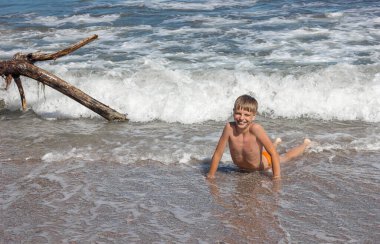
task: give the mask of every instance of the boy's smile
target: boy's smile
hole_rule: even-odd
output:
[[[233,116],[235,121],[238,128],[243,129],[247,128],[252,122],[254,118],[253,112],[250,112],[246,110],[240,108],[235,110]]]

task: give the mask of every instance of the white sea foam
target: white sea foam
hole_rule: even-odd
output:
[[[326,13],[320,15],[299,14],[290,18],[280,15],[273,9],[273,15],[265,11],[239,11],[240,18],[236,18],[236,11],[245,6],[254,6],[251,1],[206,1],[190,2],[160,1],[137,1],[118,2],[117,6],[144,8],[183,10],[199,10],[237,7],[234,11],[224,14],[212,15],[205,11],[196,11],[192,14],[178,14],[159,20],[157,25],[143,21],[131,13],[138,20],[134,26],[126,17],[114,11],[109,14],[68,14],[63,17],[32,14],[20,14],[19,24],[37,24],[55,26],[48,31],[44,28],[20,28],[16,31],[6,31],[0,43],[4,49],[0,50],[0,57],[9,57],[18,51],[29,52],[40,50],[49,52],[56,51],[92,34],[99,34],[99,39],[69,56],[60,59],[58,65],[43,63],[37,65],[54,73],[98,99],[123,113],[128,113],[132,121],[151,121],[156,119],[170,122],[195,123],[207,120],[224,120],[230,116],[232,103],[237,96],[244,93],[254,94],[259,100],[261,114],[291,118],[307,117],[324,119],[380,121],[378,64],[380,59],[377,28],[378,18],[351,10]],[[89,110],[49,88],[45,89],[45,96],[40,95],[34,81],[28,80],[24,82],[28,104],[34,111],[43,117],[52,119],[59,118],[99,117]],[[9,109],[19,109],[19,95],[13,85],[9,92],[0,92]],[[294,4],[294,7],[306,7],[326,6],[322,2]],[[64,28],[66,23],[74,24],[87,23],[91,27]],[[115,23],[122,19],[129,24],[124,26],[102,25],[97,23]],[[328,21],[329,25],[309,25],[308,21]],[[277,71],[283,66],[292,65],[287,72]],[[281,11],[292,11],[290,5],[284,4]],[[112,9],[115,4],[99,4]],[[316,64],[326,68],[311,68]],[[355,63],[368,65],[355,67]],[[261,13],[266,18],[257,18]],[[96,2],[92,7],[100,6]],[[261,29],[262,25],[270,27]]]
[[[341,12],[334,12],[330,13],[327,13],[326,16],[330,18],[338,18],[343,16],[343,13]]]
[[[332,119],[345,120],[361,120],[371,122],[380,122],[380,76],[372,71],[377,67],[342,65],[332,66],[301,75],[261,74],[254,74],[244,71],[230,70],[215,70],[205,71],[201,74],[184,70],[174,70],[167,67],[164,62],[145,60],[145,64],[140,66],[138,71],[125,76],[119,73],[115,77],[93,73],[85,63],[82,68],[89,71],[83,74],[79,73],[74,76],[70,74],[70,67],[78,64],[52,65],[49,69],[97,99],[123,113],[128,113],[130,119],[134,121],[144,121],[161,120],[169,122],[194,123],[210,120],[224,121],[230,116],[234,100],[239,95],[247,93],[253,94],[259,101],[259,112],[270,116],[292,118],[308,117],[328,120]],[[24,82],[28,104],[35,112],[46,118],[63,118],[98,117],[95,113],[50,88],[46,88],[44,95],[33,80],[27,80]],[[5,96],[5,101],[9,109],[19,109],[19,95],[14,84],[7,93],[2,92]]]
[[[92,154],[93,151],[92,151],[90,147],[89,148],[83,149],[72,148],[72,149],[68,151],[50,152],[43,155],[41,159],[46,162],[54,162],[65,161],[71,159],[80,159],[88,161],[92,161],[97,158],[97,156]]]
[[[81,15],[75,15],[62,18],[61,18],[54,16],[38,16],[26,22],[34,24],[40,24],[48,26],[59,26],[68,23],[77,24],[77,25],[81,24],[96,23],[108,22],[112,22],[119,18],[121,16],[117,14],[116,14],[97,16],[90,16],[90,14],[85,14]]]
[[[154,9],[179,10],[214,10],[215,8],[232,7],[242,7],[251,5],[253,1],[240,1],[238,2],[230,0],[226,1],[227,0],[202,1],[197,2],[185,1],[175,2],[177,1],[163,1],[129,1],[124,4],[126,4],[135,6],[143,4],[146,7]]]
[[[379,138],[368,136],[366,137],[357,139],[347,143],[339,141],[333,142],[327,142],[319,143],[319,137],[314,138],[317,141],[313,141],[310,148],[307,149],[308,152],[314,152],[319,153],[325,151],[335,151],[333,152],[342,151],[354,151],[361,152],[365,151],[370,152],[372,151],[375,152],[380,150],[380,147]]]

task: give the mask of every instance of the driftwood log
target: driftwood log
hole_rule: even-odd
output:
[[[44,84],[56,90],[73,99],[106,119],[110,121],[126,121],[128,120],[125,114],[122,114],[102,103],[93,98],[74,86],[45,70],[34,65],[37,61],[55,60],[76,50],[94,40],[99,36],[95,35],[91,36],[91,37],[84,39],[77,43],[72,45],[67,48],[51,54],[46,54],[38,52],[26,54],[22,53],[17,53],[14,55],[12,60],[4,61],[0,61],[0,74],[5,80],[6,85],[5,89],[9,88],[10,83],[14,80],[18,88],[20,94],[22,109],[26,111],[26,102],[24,90],[21,81],[20,76],[26,76]]]

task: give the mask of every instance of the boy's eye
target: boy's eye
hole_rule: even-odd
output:
[[[235,115],[238,115],[247,117],[251,116],[251,113],[245,113],[239,112],[235,112]]]

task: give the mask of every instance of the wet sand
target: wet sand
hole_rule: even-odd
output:
[[[285,141],[279,148],[280,152],[289,146],[296,144],[301,136],[312,132],[318,143],[300,159],[282,166],[283,180],[275,185],[268,176],[260,173],[241,173],[225,156],[213,181],[206,180],[204,176],[208,169],[211,155],[223,124],[214,122],[193,125],[169,124],[160,122],[119,124],[104,122],[100,120],[67,120],[45,121],[30,112],[24,114],[17,112],[3,112],[0,116],[1,138],[0,142],[2,226],[1,243],[197,243],[375,243],[380,238],[378,230],[380,220],[379,207],[379,150],[371,150],[367,145],[376,145],[369,133],[379,133],[379,125],[350,122],[326,122],[262,119],[268,131],[281,136]],[[341,131],[340,136],[325,132],[326,124],[330,125],[330,131]]]

